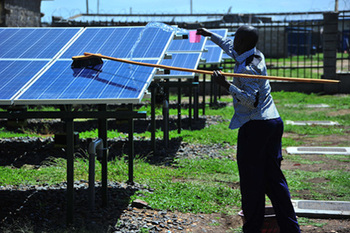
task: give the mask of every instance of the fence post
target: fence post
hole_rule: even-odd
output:
[[[323,42],[324,65],[324,73],[323,78],[328,79],[337,79],[336,70],[336,61],[337,63],[336,57],[337,53],[338,33],[338,17],[339,13],[332,12],[328,12],[323,14],[324,19]],[[327,93],[337,93],[339,89],[339,84],[324,84],[324,91]]]

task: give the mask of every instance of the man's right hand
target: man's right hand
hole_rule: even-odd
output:
[[[211,36],[212,34],[210,31],[205,28],[199,28],[198,30],[197,28],[197,33],[195,34],[199,35],[206,36]]]

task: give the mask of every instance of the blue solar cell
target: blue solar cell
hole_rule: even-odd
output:
[[[0,58],[44,58],[48,59],[53,58],[72,37],[81,29],[78,28],[8,28],[0,30]]]
[[[203,51],[206,40],[206,38],[202,37],[200,42],[198,43],[190,43],[189,39],[187,39],[173,40],[170,45],[168,51],[171,52],[201,52]]]
[[[202,53],[173,53],[171,59],[164,59],[162,62],[163,65],[179,67],[192,69],[196,69],[198,65],[201,54]],[[164,78],[165,77],[172,77],[176,76],[183,77],[187,76],[192,77],[194,73],[180,71],[172,70],[170,70],[170,74],[168,75],[158,75]]]
[[[32,79],[34,75],[40,71],[48,62],[46,61],[0,61],[0,67],[3,67],[0,71],[0,78],[1,82],[0,91],[0,100],[10,100],[28,81]]]
[[[70,65],[72,61],[58,60],[34,83],[15,102],[20,103],[41,103],[56,104],[68,102],[73,103],[116,103],[125,101],[137,103],[142,96],[145,89],[151,81],[154,68],[150,67],[139,66],[110,61],[106,61],[101,65],[97,66],[92,69],[85,68],[81,69],[72,69]],[[156,60],[149,60],[148,63],[156,63]]]
[[[84,52],[99,53],[109,56],[121,58],[160,58],[164,52],[164,50],[170,42],[173,32],[168,32],[159,28],[135,27],[115,27],[113,28],[87,28],[83,33],[62,56],[61,58],[70,58],[74,56],[83,54]]]

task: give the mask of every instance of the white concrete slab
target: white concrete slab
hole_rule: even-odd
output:
[[[327,108],[331,107],[327,104],[308,104],[306,105],[305,106],[305,107],[310,108]]]
[[[344,155],[350,155],[350,147],[287,147],[286,150],[288,154],[325,154]]]
[[[304,105],[300,104],[285,104],[286,107],[298,107],[296,108],[300,107],[313,108],[328,108],[331,106],[327,104],[308,104]]]
[[[334,121],[296,121],[286,120],[286,124],[293,125],[304,126],[308,125],[306,126],[319,125],[330,126],[339,125],[339,123]]]
[[[292,200],[293,205],[297,216],[312,217],[324,217],[345,218],[350,218],[350,202],[342,201],[326,201],[306,200]]]

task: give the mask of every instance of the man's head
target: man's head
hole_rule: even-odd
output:
[[[241,54],[255,47],[258,41],[259,36],[258,35],[258,30],[252,26],[245,25],[240,27],[239,27],[235,34],[234,43],[234,47],[235,51],[239,54]]]

